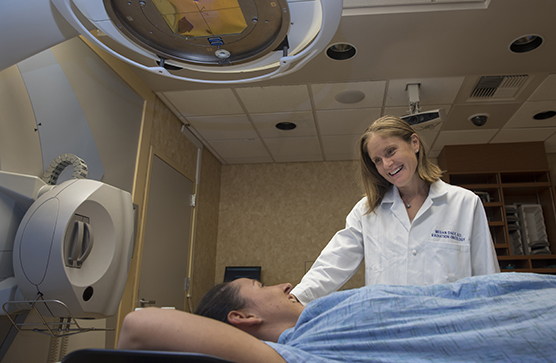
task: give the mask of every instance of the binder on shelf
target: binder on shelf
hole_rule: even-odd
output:
[[[517,206],[518,215],[521,228],[522,242],[524,254],[528,255],[547,254],[551,253],[543,215],[542,206],[538,204],[521,204]]]

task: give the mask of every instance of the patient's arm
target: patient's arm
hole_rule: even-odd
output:
[[[256,338],[230,325],[211,319],[175,310],[165,310],[152,308],[137,311],[127,315],[124,321],[118,344],[118,349],[151,350],[178,351],[206,354],[240,363],[258,363],[262,362],[269,363],[285,363],[284,359],[269,346]]]

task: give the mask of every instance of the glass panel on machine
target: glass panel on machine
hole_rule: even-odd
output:
[[[244,15],[239,5],[237,0],[153,0],[154,5],[174,34],[188,38],[241,34],[247,27]]]

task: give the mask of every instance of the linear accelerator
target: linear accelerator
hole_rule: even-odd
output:
[[[343,1],[337,0],[38,0],[4,2],[0,7],[0,29],[5,36],[0,38],[0,71],[71,38],[81,35],[114,57],[142,70],[181,81],[219,84],[256,82],[286,75],[299,70],[328,46],[340,23]],[[100,318],[115,315],[125,286],[134,242],[134,213],[130,194],[98,181],[77,177],[57,185],[47,182],[36,176],[0,171],[0,226],[7,236],[0,247],[0,304],[8,316],[15,311],[34,309],[47,318]],[[34,21],[24,26],[20,25],[31,13]]]

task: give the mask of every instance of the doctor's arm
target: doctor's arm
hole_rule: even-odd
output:
[[[305,275],[300,283],[291,292],[301,303],[305,305],[311,301],[335,291],[342,287],[355,273],[361,264],[364,257],[364,252],[361,221],[361,211],[356,206],[350,213],[346,219],[346,227],[335,234],[334,236],[323,250],[311,268]]]
[[[176,310],[168,310],[153,308],[148,308],[128,314],[124,320],[118,344],[118,349],[140,350],[175,351],[205,354],[239,363],[285,363],[284,359],[269,346],[256,338],[232,326],[215,320]]]
[[[499,265],[488,222],[484,207],[478,196],[477,199],[473,219],[473,228],[471,244],[471,254],[472,276],[490,274],[500,272]]]

